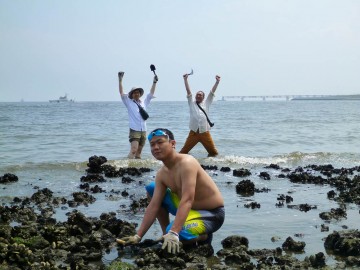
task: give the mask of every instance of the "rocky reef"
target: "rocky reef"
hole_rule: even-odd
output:
[[[161,243],[148,239],[143,240],[140,244],[126,247],[115,245],[115,239],[134,234],[138,225],[118,218],[116,212],[104,212],[98,217],[88,217],[75,208],[82,206],[89,206],[95,202],[94,193],[106,192],[101,185],[112,178],[119,178],[124,185],[130,184],[143,174],[149,172],[150,168],[117,168],[107,164],[107,159],[102,156],[91,156],[85,174],[79,180],[79,189],[67,197],[57,197],[55,192],[47,188],[39,188],[29,197],[14,197],[11,203],[0,205],[0,269],[75,269],[79,270],[86,269],[348,269],[360,267],[360,233],[356,228],[330,232],[324,240],[326,252],[335,256],[336,265],[326,266],[326,254],[320,252],[307,256],[301,261],[292,254],[303,253],[306,245],[305,241],[296,241],[290,236],[275,249],[249,249],[249,241],[244,235],[230,235],[221,241],[222,248],[215,253],[213,247],[207,244],[181,247],[179,255],[172,255],[161,249]],[[329,199],[338,203],[339,207],[320,213],[319,217],[327,222],[335,221],[346,218],[346,203],[360,204],[360,167],[335,169],[331,165],[299,167],[294,169],[282,168],[275,164],[270,164],[266,169],[278,171],[277,178],[286,178],[293,183],[302,184],[328,185],[333,188],[327,195]],[[317,205],[305,204],[294,204],[291,195],[279,194],[274,207],[287,207],[306,212],[314,209]],[[250,197],[257,193],[270,191],[266,189],[257,189],[252,181],[245,179],[236,183],[234,192],[242,196]],[[129,210],[135,212],[145,209],[148,203],[146,197],[134,199],[124,190],[119,194],[130,201]],[[8,173],[0,177],[0,185],[10,185],[19,180],[18,176]],[[53,218],[57,208],[70,209],[66,214],[67,220],[61,222]],[[110,263],[104,263],[103,256],[114,249],[119,257]],[[247,177],[252,174],[248,169],[233,169],[233,177]],[[257,176],[266,181],[273,181],[268,172],[262,172]],[[243,206],[254,209],[262,207],[254,201]],[[218,171],[217,166],[202,165],[205,170]],[[329,231],[328,226],[321,224],[321,231]],[[131,263],[124,263],[121,259],[130,257]],[[231,168],[225,167],[219,171],[230,172]],[[275,237],[272,241],[281,241]]]

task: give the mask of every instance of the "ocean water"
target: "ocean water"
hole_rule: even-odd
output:
[[[360,166],[360,101],[272,101],[217,101],[213,103],[209,116],[215,124],[212,130],[212,135],[220,155],[214,158],[207,158],[207,153],[200,144],[190,152],[204,165],[216,165],[219,170],[208,171],[221,190],[225,198],[226,218],[224,225],[214,236],[213,247],[218,251],[221,247],[220,241],[229,235],[238,234],[248,238],[250,248],[275,248],[280,246],[288,236],[306,243],[305,253],[295,255],[300,258],[322,251],[326,254],[329,264],[335,259],[324,250],[322,239],[334,230],[340,230],[344,227],[359,229],[359,206],[351,204],[347,206],[348,219],[329,222],[330,232],[320,232],[320,225],[326,223],[319,218],[319,213],[338,207],[337,203],[327,199],[327,192],[333,188],[326,186],[292,184],[286,179],[276,178],[280,171],[263,168],[271,163],[290,169],[311,164],[331,164],[336,168]],[[129,200],[121,197],[109,196],[109,191],[126,189],[137,196],[144,196],[143,185],[152,180],[161,164],[152,157],[147,142],[141,160],[130,160],[126,158],[129,150],[127,113],[123,103],[119,102],[79,102],[63,104],[22,102],[16,103],[0,103],[0,176],[6,173],[17,174],[19,182],[7,185],[0,185],[0,203],[7,203],[15,196],[30,196],[35,192],[34,187],[49,188],[54,192],[54,196],[70,196],[73,191],[79,191],[80,177],[84,175],[89,157],[95,155],[107,157],[109,164],[119,167],[150,167],[152,171],[141,176],[140,181],[124,187],[120,179],[110,179],[101,185],[107,192],[94,195],[98,201],[87,207],[79,207],[86,215],[98,217],[104,210],[117,212],[119,218],[137,222],[141,221],[142,213],[134,215],[126,212],[120,205],[129,205]],[[172,102],[153,101],[149,108],[148,132],[160,126],[172,130],[177,142],[177,151],[181,148],[188,134],[189,109],[186,101]],[[247,197],[236,194],[235,185],[243,179],[249,179],[255,183],[256,188],[270,188],[270,192]],[[278,194],[291,194],[294,200],[292,204],[307,203],[318,207],[307,212],[292,209],[275,207]],[[235,169],[246,168],[253,174],[245,178],[234,177],[231,172],[220,172],[221,166]],[[159,225],[155,224],[145,238],[157,238],[160,234]],[[260,209],[245,208],[244,204],[253,201],[260,203]],[[272,176],[269,182],[258,177],[261,171],[267,171]],[[58,220],[66,219],[65,211],[59,209],[56,214]],[[280,237],[280,241],[273,243],[270,239],[274,236]],[[293,236],[301,233],[301,239]]]

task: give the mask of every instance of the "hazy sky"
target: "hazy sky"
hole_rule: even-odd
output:
[[[108,0],[104,1],[84,0],[23,1],[19,0],[0,0],[0,101],[47,101],[67,93],[69,98],[79,101],[119,101],[117,71],[125,71],[124,86],[127,91],[134,86],[143,86],[147,92],[151,85],[153,74],[150,70],[149,65],[154,63],[159,79],[156,93],[157,100],[187,100],[182,75],[192,69],[194,73],[189,82],[193,91],[202,90],[209,91],[215,81],[215,75],[220,74],[221,80],[217,94],[218,100],[224,95],[325,94],[360,94],[360,0],[245,0]]]

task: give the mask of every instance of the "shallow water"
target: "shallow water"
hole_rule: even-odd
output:
[[[292,184],[288,179],[276,178],[280,171],[263,168],[272,163],[290,169],[311,164],[331,164],[336,168],[360,166],[360,103],[356,101],[307,101],[229,102],[214,102],[209,118],[215,123],[212,134],[220,154],[217,158],[206,158],[206,152],[200,145],[195,147],[191,153],[204,165],[216,165],[219,170],[209,172],[225,197],[226,217],[224,225],[214,236],[213,245],[216,251],[221,248],[220,241],[231,234],[239,234],[248,238],[250,248],[275,248],[281,246],[288,236],[306,242],[305,253],[295,255],[300,258],[322,251],[327,255],[327,263],[333,263],[333,257],[324,250],[322,239],[334,230],[342,230],[343,226],[353,229],[359,229],[359,205],[347,204],[347,219],[328,223],[330,232],[320,232],[320,225],[326,223],[319,218],[319,213],[338,207],[337,203],[327,199],[327,192],[333,188],[326,186]],[[143,160],[131,160],[125,159],[129,149],[127,114],[121,102],[86,102],[66,104],[34,103],[0,103],[0,174],[13,173],[19,177],[19,182],[7,185],[0,185],[0,199],[2,203],[9,202],[15,196],[31,196],[35,191],[35,187],[50,188],[56,196],[71,196],[72,192],[79,190],[80,179],[85,173],[88,158],[93,155],[102,155],[108,158],[108,163],[118,167],[150,167],[153,171],[146,173],[133,184],[123,186],[119,178],[110,179],[100,185],[107,193],[93,194],[98,199],[93,205],[78,208],[89,216],[98,216],[105,211],[116,211],[119,218],[137,222],[142,218],[142,212],[134,215],[123,210],[122,205],[129,205],[129,200],[120,196],[109,196],[111,190],[127,190],[138,197],[144,196],[144,185],[153,179],[156,171],[162,165],[151,157],[148,144],[144,147]],[[158,127],[166,127],[173,131],[180,150],[188,132],[188,110],[186,102],[153,102],[149,110],[148,131]],[[249,179],[255,183],[256,188],[270,188],[270,192],[247,197],[236,194],[235,184],[244,179]],[[279,208],[275,206],[279,194],[291,195],[294,200],[291,204],[307,203],[318,208],[305,212],[285,207]],[[238,178],[229,173],[220,172],[221,166],[233,169],[246,168],[253,172],[250,177]],[[160,235],[159,226],[155,224],[145,237],[156,238]],[[255,200],[262,207],[253,210],[245,208],[244,204]],[[65,220],[68,209],[58,209],[56,215],[58,220]],[[272,177],[270,181],[263,180],[258,176],[261,171],[268,171]],[[273,236],[281,238],[276,242],[270,241]],[[301,238],[293,236],[300,233]]]

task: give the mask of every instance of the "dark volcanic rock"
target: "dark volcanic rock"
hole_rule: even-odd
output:
[[[297,205],[287,205],[287,207],[293,209],[297,209],[304,212],[310,211],[312,209],[317,209],[317,206],[313,205],[305,204],[301,204]]]
[[[331,212],[321,212],[319,215],[320,218],[324,220],[329,220],[333,219],[338,220],[342,218],[346,218],[347,216],[346,210],[344,210],[341,208],[333,208],[329,211]]]
[[[103,175],[107,177],[122,177],[136,181],[142,186],[142,182],[135,178],[151,170],[144,168],[121,168],[117,170],[114,166],[105,164],[107,158],[94,156],[89,159],[88,175],[83,177],[80,186],[81,192],[75,192],[72,200],[54,197],[52,190],[36,187],[37,191],[30,198],[16,197],[7,205],[0,205],[0,269],[90,269],[108,269],[103,260],[104,254],[114,250],[115,239],[136,234],[137,225],[115,218],[120,214],[145,210],[148,203],[147,198],[140,198],[127,192],[133,188],[118,182],[119,188],[109,196],[105,195],[110,200],[126,199],[129,203],[121,203],[119,211],[101,214],[100,218],[88,217],[76,210],[66,214],[69,218],[64,222],[58,222],[53,216],[58,206],[67,211],[66,202],[75,207],[89,204],[96,199],[87,193],[100,193],[104,191],[100,184],[91,187],[91,182],[105,182]],[[178,255],[172,255],[161,249],[161,244],[151,239],[141,241],[144,244],[124,247],[118,245],[119,260],[123,257],[136,262],[127,269],[275,269],[333,269],[337,268],[327,268],[325,255],[321,252],[307,256],[302,262],[294,257],[293,252],[304,252],[305,242],[297,242],[290,237],[282,244],[283,248],[248,250],[249,242],[247,238],[235,235],[225,238],[221,243],[223,248],[214,255],[213,247],[207,244],[181,247]],[[335,169],[328,165],[312,165],[304,168],[298,167],[288,177],[298,184],[327,184],[334,189],[327,194],[332,203],[339,202],[340,208],[321,213],[320,217],[326,220],[346,218],[346,202],[360,203],[360,177],[353,174],[360,171],[360,167]],[[360,266],[360,236],[357,230],[330,233],[325,241],[325,247],[331,254],[342,255],[334,257],[343,270],[350,266],[355,268]],[[268,188],[258,191],[250,180],[243,180],[236,187],[236,192],[245,195],[254,195],[254,192],[269,192]],[[292,202],[292,197],[280,193],[277,198],[279,207]],[[308,211],[315,206],[305,204],[287,206],[302,211]],[[247,169],[235,170],[234,176],[241,177],[252,174]],[[245,207],[259,208],[259,204],[251,200]],[[278,165],[272,164],[265,168],[279,170]],[[321,224],[321,232],[328,231],[330,227]],[[221,168],[221,172],[230,172],[231,168]],[[290,169],[282,169],[282,173],[289,173]],[[207,169],[213,170],[218,168],[209,165]],[[294,237],[305,237],[300,232]],[[123,177],[127,174],[135,179]],[[92,194],[97,197],[103,194]],[[324,178],[318,176],[320,173]]]
[[[124,171],[122,170],[117,170],[114,166],[108,165],[102,165],[102,170],[105,176],[111,178],[118,177],[122,177],[124,175]]]
[[[278,201],[286,201],[286,203],[288,203],[293,202],[293,198],[291,196],[282,194],[279,194],[277,198]]]
[[[347,230],[345,231],[338,231],[340,232],[335,231],[331,234],[326,237],[324,244],[325,248],[331,250],[336,254],[346,256],[359,256],[360,254],[360,232],[357,230]]]
[[[136,212],[147,207],[148,203],[149,203],[147,198],[140,198],[142,199],[137,200],[139,201],[133,200],[130,206],[130,209],[134,212]]]
[[[205,170],[218,170],[218,167],[215,165],[201,165],[201,167]]]
[[[70,214],[68,218],[68,224],[71,225],[72,230],[72,234],[79,234],[81,235],[85,233],[86,234],[88,234],[92,229],[92,223],[91,219],[87,218],[85,215],[80,212],[76,211],[75,211],[71,213]]]
[[[288,175],[289,180],[294,183],[311,184],[324,184],[328,183],[328,181],[320,176],[315,176],[308,172],[304,172],[296,173],[298,172],[294,172]]]
[[[250,196],[254,195],[255,191],[255,184],[249,180],[242,180],[244,181],[240,181],[236,186],[236,192],[244,196]]]
[[[245,209],[246,208],[250,208],[254,209],[256,208],[260,208],[261,206],[259,203],[255,202],[249,202],[251,203],[244,204]]]
[[[220,171],[223,172],[230,172],[231,170],[231,168],[229,167],[221,167]]]
[[[71,195],[73,195],[74,201],[68,201],[68,205],[72,207],[82,205],[87,205],[95,202],[96,200],[97,199],[93,196],[88,194],[89,193],[83,192],[75,192]]]
[[[270,164],[270,165],[265,167],[265,168],[269,168],[277,170],[280,170],[280,166],[276,164]]]
[[[305,260],[310,262],[311,266],[317,268],[325,267],[326,265],[325,260],[326,260],[325,256],[323,252],[320,252],[314,255],[310,255],[312,256],[305,258]]]
[[[80,178],[81,182],[86,182],[90,183],[99,182],[106,182],[106,181],[102,175],[96,174],[91,174],[89,175],[83,176]]]
[[[121,182],[124,183],[128,183],[135,182],[135,180],[129,177],[122,177],[122,178]]]
[[[282,245],[283,249],[286,250],[297,252],[299,252],[303,251],[306,245],[305,242],[301,241],[295,241],[290,237],[288,237]]]
[[[221,241],[222,246],[226,249],[226,248],[230,248],[237,247],[242,245],[246,247],[248,247],[249,241],[246,237],[235,235],[227,237],[225,239]]]
[[[265,180],[270,180],[271,178],[269,173],[265,172],[260,172],[260,173],[259,177]]]
[[[89,173],[102,173],[103,169],[102,171],[101,165],[107,162],[107,158],[103,156],[98,156],[94,155],[89,158],[89,161],[87,165],[89,167],[86,171]]]
[[[44,188],[44,189],[38,191],[31,196],[31,200],[37,204],[38,204],[49,201],[52,197],[53,192],[49,189],[48,188]]]
[[[250,176],[251,174],[251,172],[247,169],[242,169],[236,170],[237,169],[233,170],[233,176],[239,177],[243,177]]]
[[[16,175],[8,173],[4,174],[1,178],[0,176],[0,183],[3,184],[7,183],[16,182],[18,181],[18,177]]]

